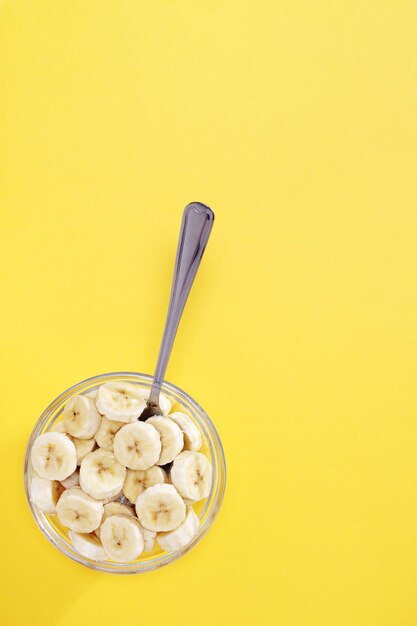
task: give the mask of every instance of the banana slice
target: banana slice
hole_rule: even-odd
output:
[[[95,435],[100,423],[100,416],[92,399],[81,395],[76,395],[69,400],[65,406],[63,411],[64,419],[64,426],[67,433],[79,439],[90,439]]]
[[[201,448],[202,444],[202,437],[200,432],[198,428],[191,418],[187,415],[183,413],[179,412],[174,412],[168,416],[172,420],[179,426],[182,431],[184,435],[184,449],[191,451],[197,451]]]
[[[139,470],[145,470],[156,464],[159,459],[161,451],[161,442],[159,433],[151,424],[136,421],[136,422],[123,426],[116,434],[114,438],[114,453],[118,461],[123,465],[130,469]]]
[[[157,484],[147,489],[138,496],[136,503],[136,511],[140,524],[149,530],[158,532],[174,530],[185,519],[186,511],[185,505],[181,497],[173,485],[167,484]]]
[[[69,489],[73,487],[79,486],[79,470],[77,467],[76,471],[64,480],[59,482],[65,489]]]
[[[137,559],[143,550],[144,544],[142,533],[135,519],[122,515],[114,515],[108,517],[101,526],[100,533],[101,542],[109,558],[117,562],[128,562]]]
[[[189,506],[193,506],[197,501],[197,500],[185,498],[183,497],[184,504],[185,504],[188,509]]]
[[[104,511],[103,504],[99,502],[85,493],[78,487],[74,487],[65,491],[61,496],[56,507],[56,511],[58,518],[63,525],[78,533],[89,533],[95,530],[100,524]]]
[[[148,553],[153,551],[157,534],[155,531],[153,531],[149,530],[144,527],[138,522],[138,524],[142,533],[144,545],[143,552]]]
[[[111,498],[120,492],[123,486],[126,474],[126,468],[119,464],[114,454],[111,452],[100,448],[90,453],[82,460],[80,468],[80,484],[82,489],[89,495],[99,500],[103,500]]]
[[[96,405],[100,413],[111,420],[128,423],[134,421],[140,416],[146,405],[143,395],[138,387],[125,382],[109,382],[100,386],[96,401]]]
[[[123,495],[122,491],[120,490],[118,493],[111,497],[104,499],[100,500],[103,504],[104,505],[114,502],[118,502]]]
[[[117,422],[109,419],[103,416],[99,427],[95,435],[95,439],[97,443],[100,447],[108,450],[113,452],[114,446],[114,437],[120,428],[125,424],[122,422]]]
[[[167,396],[161,393],[160,392],[159,401],[159,405],[163,415],[168,415],[170,411],[172,406],[172,402],[169,400]],[[145,402],[145,405],[150,395],[150,389],[142,388],[138,391],[140,391]]]
[[[167,482],[167,478],[166,474],[162,468],[156,465],[146,470],[127,470],[126,478],[123,487],[123,495],[133,504],[135,504],[138,496],[146,489],[156,484],[161,484]]]
[[[159,459],[157,462],[158,465],[164,465],[173,461],[176,456],[180,453],[184,445],[184,440],[183,433],[178,425],[168,417],[160,416],[154,416],[146,420],[146,424],[151,424],[159,432],[161,440],[161,451]]]
[[[212,480],[212,474],[210,462],[204,454],[198,452],[184,451],[179,454],[174,461],[170,475],[172,483],[183,497],[192,500],[200,500],[207,497],[210,492]]]
[[[104,505],[105,505],[112,502],[120,501],[120,498],[124,496],[123,495],[122,491],[119,491],[118,493],[111,497],[102,499],[97,499]]]
[[[123,504],[119,502],[111,502],[104,505],[104,512],[101,524],[109,517],[113,515],[124,515],[130,517],[134,517],[135,515],[134,510],[130,506]],[[93,532],[100,538],[100,527]]]
[[[186,519],[175,530],[168,532],[158,533],[157,537],[157,541],[160,547],[167,552],[174,552],[183,548],[188,545],[196,533],[199,526],[199,518],[191,507],[187,511]]]
[[[63,491],[61,484],[57,481],[48,480],[39,476],[34,476],[31,481],[30,490],[30,499],[41,512],[48,514],[54,514],[56,511],[56,505]]]
[[[67,435],[75,445],[77,456],[77,463],[79,466],[84,456],[94,449],[96,442],[94,438],[90,439],[79,439],[70,435]],[[65,434],[66,432],[63,421],[57,423],[52,427],[51,432],[57,432]]]
[[[66,434],[65,427],[63,421],[59,421],[61,422],[55,422],[52,427],[51,426],[50,432],[56,432]]]
[[[94,438],[88,439],[79,439],[75,437],[71,437],[76,449],[77,457],[77,464],[80,465],[84,457],[95,449],[96,441]]]
[[[97,397],[98,393],[98,388],[94,389],[93,389],[84,394],[86,397],[90,398],[95,401]]]
[[[104,513],[102,521],[103,523],[107,517],[114,515],[126,515],[130,517],[134,517],[135,515],[134,510],[131,506],[123,504],[119,502],[110,502],[104,506]]]
[[[106,553],[101,543],[97,537],[91,534],[81,534],[70,530],[68,536],[73,546],[80,555],[95,561],[103,561],[107,559]]]
[[[72,441],[65,434],[54,432],[48,432],[39,436],[35,441],[32,448],[31,457],[32,464],[37,474],[43,478],[54,480],[63,480],[69,476],[75,471],[77,464],[76,450]]]

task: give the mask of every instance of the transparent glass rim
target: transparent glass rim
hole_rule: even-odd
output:
[[[164,381],[161,389],[164,394],[183,405],[200,427],[209,449],[213,475],[212,488],[204,507],[200,514],[200,526],[192,541],[183,549],[173,553],[166,553],[143,561],[130,563],[119,563],[108,561],[94,561],[83,556],[76,552],[65,536],[61,536],[45,515],[34,506],[30,500],[29,487],[32,472],[30,457],[32,446],[37,436],[52,426],[60,414],[66,401],[77,392],[84,393],[112,380],[124,380],[128,382],[139,383],[142,387],[151,388],[153,377],[148,374],[122,371],[106,373],[91,377],[73,385],[56,397],[41,414],[32,431],[26,448],[24,462],[24,483],[27,502],[37,525],[46,538],[65,555],[80,564],[97,571],[121,574],[136,574],[155,570],[174,562],[195,547],[207,533],[219,513],[224,496],[226,481],[226,463],[223,447],[215,426],[203,408],[187,393],[172,383]]]

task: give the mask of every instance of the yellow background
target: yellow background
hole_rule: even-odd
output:
[[[417,619],[417,399],[416,391],[417,149],[417,6],[414,0],[304,0],[208,0],[4,0],[0,4],[0,173],[2,304],[0,312],[2,376],[1,407],[1,623],[6,625],[145,624],[255,626],[415,626]],[[166,378],[192,393],[212,417],[224,442],[228,465],[228,483],[222,512],[206,539],[184,559],[156,573],[127,578],[94,573],[66,559],[40,535],[24,499],[21,471],[25,444],[34,423],[47,404],[69,385],[95,374],[121,369],[152,372],[164,322],[182,208],[193,199],[211,204],[218,219],[181,326]]]

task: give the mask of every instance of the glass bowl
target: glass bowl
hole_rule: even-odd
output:
[[[224,495],[226,478],[226,468],[223,448],[216,429],[207,414],[188,394],[172,384],[164,381],[161,391],[171,400],[174,410],[183,410],[195,421],[203,435],[203,444],[201,451],[206,454],[211,461],[213,478],[211,491],[207,499],[194,504],[194,509],[200,519],[200,525],[196,534],[186,547],[173,553],[164,552],[157,545],[152,553],[141,555],[136,561],[127,563],[118,563],[111,561],[94,561],[79,554],[73,547],[67,536],[67,529],[60,524],[57,517],[40,512],[30,499],[29,487],[33,473],[30,456],[34,441],[39,435],[52,429],[55,423],[60,420],[64,405],[71,396],[92,391],[104,383],[119,380],[137,385],[143,388],[151,388],[152,377],[146,374],[127,372],[115,372],[89,378],[69,388],[55,399],[44,411],[33,428],[26,449],[24,464],[24,481],[27,500],[33,516],[38,526],[49,541],[68,557],[89,568],[104,572],[123,574],[143,573],[157,569],[173,562],[191,550],[207,533],[219,512]]]

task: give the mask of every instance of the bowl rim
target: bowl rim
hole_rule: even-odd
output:
[[[220,511],[224,497],[226,484],[226,460],[223,446],[216,428],[210,418],[198,402],[184,390],[172,383],[164,380],[161,387],[162,394],[168,391],[168,395],[178,396],[186,402],[186,408],[191,411],[193,416],[203,433],[210,451],[213,474],[212,488],[204,507],[199,516],[203,521],[191,542],[184,548],[175,552],[162,554],[147,561],[133,562],[132,564],[116,563],[112,561],[102,561],[96,562],[77,553],[67,541],[61,537],[46,516],[35,507],[31,501],[29,492],[30,454],[34,440],[40,433],[56,411],[61,412],[64,404],[64,400],[69,398],[75,390],[79,389],[89,384],[93,387],[95,382],[99,385],[112,380],[130,377],[136,379],[142,385],[150,388],[153,379],[152,375],[139,372],[122,371],[104,373],[87,378],[70,386],[49,403],[37,420],[31,431],[25,450],[24,459],[23,476],[26,499],[36,524],[46,538],[61,552],[74,561],[93,570],[108,573],[114,573],[122,575],[144,573],[158,569],[174,562],[186,554],[198,544],[212,526]],[[54,423],[57,418],[56,414],[50,425]]]

